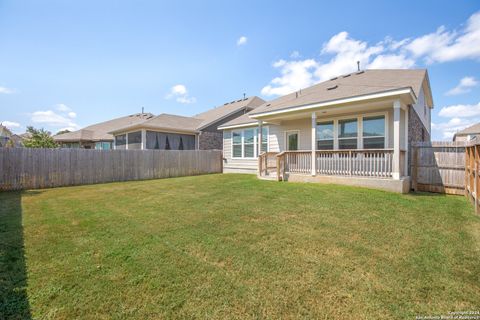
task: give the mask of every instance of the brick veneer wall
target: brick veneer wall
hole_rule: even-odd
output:
[[[199,135],[199,149],[202,150],[208,150],[215,149],[222,150],[223,146],[223,136],[222,132],[218,132],[202,131]]]
[[[416,111],[409,105],[408,120],[408,173],[410,176],[411,168],[410,168],[412,161],[412,143],[417,142],[425,142],[431,140],[430,134],[419,117]]]

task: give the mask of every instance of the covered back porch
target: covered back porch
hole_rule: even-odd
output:
[[[277,135],[278,146],[260,154],[258,158],[258,174],[260,178],[282,181],[294,181],[336,183],[385,189],[398,192],[408,192],[410,187],[408,173],[408,106],[398,99],[362,105],[354,105],[341,108],[327,108],[310,112],[270,117],[258,120],[258,141],[262,141],[262,126],[269,124],[269,135]]]

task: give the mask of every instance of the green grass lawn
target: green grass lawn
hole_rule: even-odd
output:
[[[359,188],[331,185],[282,183],[258,180],[251,175],[215,175],[4,193],[0,193],[0,318],[69,319],[87,318],[108,319],[211,318],[215,319],[238,318],[403,319],[414,319],[415,315],[438,315],[453,311],[480,309],[480,220],[464,197],[427,194],[404,195]]]

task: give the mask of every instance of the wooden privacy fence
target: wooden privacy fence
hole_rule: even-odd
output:
[[[479,181],[480,159],[480,145],[474,144],[466,147],[466,151],[465,168],[466,166],[465,175],[466,195],[473,203],[475,208],[475,212],[478,213],[479,211],[479,200],[478,194],[480,186]]]
[[[464,142],[448,142],[442,141],[440,142],[419,142],[412,145],[411,171],[412,187],[415,191],[423,191],[463,195],[465,192],[465,151],[468,144]]]
[[[74,149],[40,149],[18,148],[0,148],[0,190],[13,190],[43,188],[121,181],[138,180],[197,175],[222,172],[222,152],[217,150],[187,150],[183,151],[163,150],[96,150]]]

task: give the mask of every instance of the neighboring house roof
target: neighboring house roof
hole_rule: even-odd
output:
[[[55,141],[60,142],[90,141],[98,141],[113,140],[113,136],[109,132],[116,129],[127,126],[132,125],[143,122],[148,119],[153,117],[153,114],[149,113],[138,113],[118,118],[111,120],[88,126],[80,130],[75,131],[56,135],[53,137]]]
[[[163,113],[148,120],[132,125],[116,129],[111,131],[110,133],[118,133],[142,128],[149,129],[155,129],[160,130],[186,132],[195,133],[197,128],[202,122],[204,120],[190,117],[181,116]]]
[[[0,125],[0,137],[8,137],[12,136],[12,132],[6,127],[1,124]]]
[[[257,120],[250,118],[249,114],[245,114],[243,115],[238,117],[230,121],[225,123],[218,127],[220,130],[229,128],[230,127],[239,127],[251,125],[254,125],[258,123],[258,120]]]
[[[128,131],[142,128],[146,129],[159,130],[178,132],[182,132],[195,133],[224,119],[242,110],[248,112],[265,103],[264,99],[254,96],[230,102],[191,117],[180,116],[169,114],[161,114],[150,119],[137,124],[126,126],[112,130],[109,133],[115,134]]]
[[[417,98],[421,89],[424,84],[424,80],[429,78],[426,69],[379,69],[377,70],[367,70],[339,76],[312,86],[275,99],[264,104],[253,111],[249,115],[256,115],[269,112],[287,109],[318,103],[328,102],[342,99],[367,95],[385,92],[402,89],[411,88]],[[429,87],[426,93],[430,106],[434,105],[433,104]]]
[[[480,123],[477,123],[460,131],[454,134],[454,140],[456,136],[463,136],[476,134],[480,134]]]
[[[241,100],[233,101],[209,110],[199,114],[195,115],[194,118],[202,119],[204,120],[197,129],[200,130],[213,124],[239,111],[239,110],[246,109],[247,112],[254,109],[265,103],[266,101],[256,96],[252,96]]]

